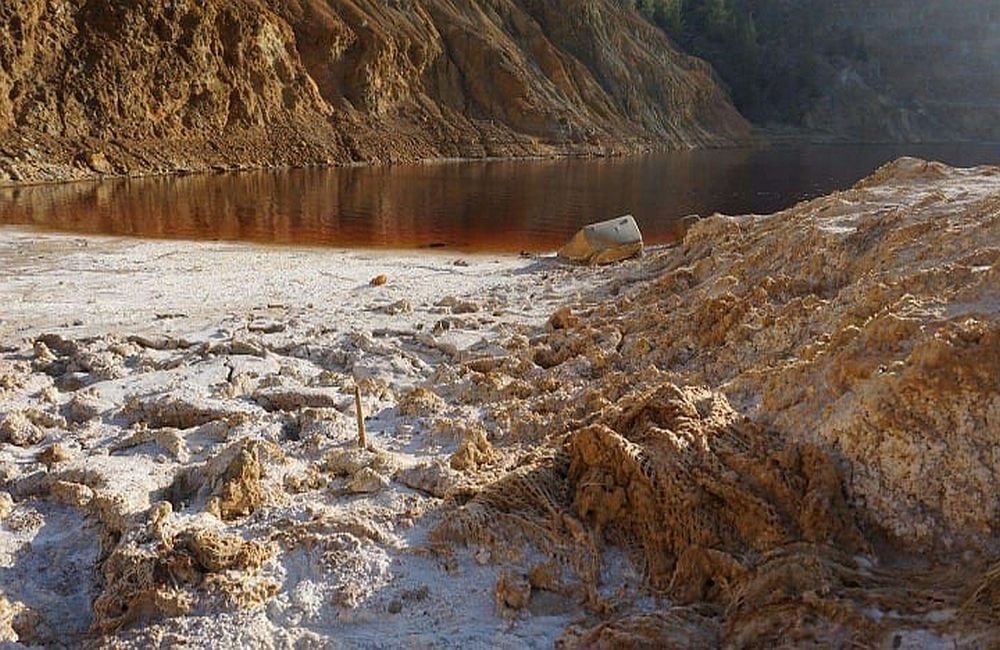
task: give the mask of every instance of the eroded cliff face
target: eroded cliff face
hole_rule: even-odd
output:
[[[747,138],[747,126],[714,81],[707,64],[677,52],[662,33],[633,12],[609,0],[536,2],[531,0],[395,0],[192,1],[120,3],[109,0],[11,0],[0,11],[0,180],[29,181],[115,173],[141,173],[229,166],[255,166],[397,161],[439,157],[628,152],[653,145],[681,147],[730,144]]]
[[[565,420],[587,421],[587,411],[639,389],[652,378],[709,387],[722,393],[738,412],[775,431],[835,451],[849,470],[846,490],[881,534],[903,548],[922,551],[992,544],[1000,527],[1000,502],[992,487],[1000,470],[993,450],[1000,414],[996,377],[1000,360],[1000,285],[997,281],[1000,227],[1000,171],[996,168],[958,169],[905,157],[886,166],[853,188],[764,217],[711,217],[695,224],[679,246],[646,263],[657,276],[616,300],[582,315],[562,316],[546,339],[538,339],[526,355],[557,378],[552,385],[568,387],[574,378],[603,378],[600,393],[567,401],[569,414],[552,410]],[[513,420],[537,419],[544,409],[536,407],[509,417]],[[555,425],[543,419],[536,429],[551,430]]]

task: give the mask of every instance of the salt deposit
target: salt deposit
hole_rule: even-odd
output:
[[[997,483],[1000,471],[1000,169],[957,170],[904,158],[851,189],[766,217],[710,217],[693,224],[680,244],[604,269],[561,265],[555,259],[469,256],[457,267],[447,255],[261,248],[237,244],[144,242],[1,230],[0,252],[0,639],[28,644],[146,647],[152,644],[279,646],[619,647],[624,644],[753,647],[822,644],[921,647],[998,644]],[[354,387],[360,386],[368,447],[358,448]]]

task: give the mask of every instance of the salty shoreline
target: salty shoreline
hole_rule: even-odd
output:
[[[33,451],[57,445],[71,456],[58,464],[59,485],[84,472],[95,490],[125,496],[129,513],[149,509],[174,474],[232,446],[224,441],[144,438],[117,413],[139,394],[173,394],[192,409],[204,396],[243,393],[253,384],[300,386],[280,398],[295,404],[259,410],[251,436],[281,440],[287,427],[317,429],[321,448],[300,452],[289,449],[279,476],[269,476],[277,493],[331,450],[354,448],[352,384],[362,382],[370,443],[403,469],[430,464],[431,472],[444,471],[444,485],[462,475],[446,467],[462,438],[460,431],[395,412],[394,403],[415,386],[427,384],[440,369],[495,349],[509,337],[539,331],[555,308],[601,292],[610,280],[637,270],[637,261],[608,270],[563,266],[552,258],[442,252],[300,250],[239,244],[148,241],[42,233],[6,228],[0,231],[0,292],[6,304],[0,325],[1,370],[15,370],[15,389],[4,394],[2,411],[45,408],[68,414],[67,435],[50,434],[26,448],[2,445],[3,482],[20,502],[35,490]],[[437,581],[425,559],[408,559],[410,546],[426,536],[434,516],[409,531],[398,523],[438,502],[438,498],[395,482],[387,496],[336,503],[337,517],[351,517],[358,507],[367,519],[381,521],[379,539],[391,538],[390,551],[363,547],[353,561],[362,573],[341,576],[368,600],[337,635],[351,644],[376,645],[387,623],[373,615],[411,592],[422,594]],[[96,597],[93,569],[81,565],[73,577],[78,607],[69,612],[51,601],[66,597],[44,565],[53,560],[36,536],[45,534],[9,524],[0,531],[0,565],[5,581],[37,582],[29,592],[8,588],[6,598],[46,613],[33,638],[53,642],[57,637],[80,642],[94,621],[88,601]],[[452,640],[507,645],[554,640],[570,620],[569,610],[538,623],[503,633],[489,593],[445,615],[439,606],[396,617],[418,643],[440,640],[440,625],[480,622]],[[63,369],[82,378],[82,387],[45,386],[44,374],[16,372],[34,354],[31,341],[64,341],[83,355]],[[87,520],[66,513],[66,503],[87,513],[89,495],[38,506],[42,518],[68,517],[91,546],[79,550],[91,564],[97,544]],[[274,522],[326,508],[311,497],[299,504],[276,505]],[[457,583],[461,592],[474,584],[491,592],[496,570],[473,563],[466,568],[478,577]],[[264,616],[249,621],[256,638],[281,635]],[[328,626],[345,615],[335,608],[313,613]],[[94,418],[70,414],[82,401],[95,404]],[[288,420],[282,408],[300,409],[310,423]],[[435,591],[430,598],[461,601],[463,596]],[[39,549],[24,556],[23,543],[33,536]],[[392,574],[396,597],[380,595]],[[248,621],[240,617],[225,634],[233,634]],[[301,612],[281,614],[283,622],[304,617]],[[171,421],[178,426],[203,423],[196,414],[191,421]],[[385,274],[387,283],[372,287],[371,278]],[[298,588],[331,591],[330,584]],[[118,451],[122,436],[135,441]],[[100,372],[98,356],[112,363]],[[302,575],[307,585],[320,578]]]
[[[211,322],[235,310],[266,309],[270,303],[314,311],[313,319],[355,314],[352,324],[379,318],[365,315],[404,298],[414,304],[444,298],[451,291],[467,294],[485,291],[500,284],[496,274],[505,279],[547,269],[564,275],[568,269],[546,255],[524,258],[511,254],[467,253],[452,251],[400,251],[385,249],[350,250],[315,247],[270,246],[235,242],[198,242],[77,235],[4,227],[0,241],[0,258],[6,271],[0,283],[0,291],[13,298],[5,308],[4,323],[28,335],[69,324],[74,334],[92,334],[127,325],[142,329],[144,321],[174,329],[178,321]],[[385,273],[390,281],[383,287],[369,287],[371,278]],[[156,323],[156,315],[187,313],[190,317],[163,319],[171,323]],[[537,320],[551,301],[536,311],[528,308]],[[82,319],[85,325],[71,324]]]
[[[712,217],[696,223],[679,244],[606,269],[566,266],[549,257],[276,249],[234,244],[131,241],[0,229],[0,437],[0,640],[124,648],[185,643],[192,646],[351,647],[607,647],[630,643],[690,647],[799,647],[817,642],[895,647],[989,647],[997,642],[999,460],[994,450],[1000,430],[1000,168],[957,169],[903,158],[849,189],[764,217]],[[360,385],[371,449],[357,449],[353,389]]]

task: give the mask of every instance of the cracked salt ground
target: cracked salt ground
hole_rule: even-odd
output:
[[[51,620],[103,644],[138,644],[192,634],[208,644],[333,636],[364,645],[384,645],[385,635],[371,630],[394,618],[398,637],[428,642],[462,619],[478,623],[456,642],[523,645],[523,638],[556,638],[569,620],[571,605],[522,629],[498,630],[493,591],[497,570],[471,561],[448,561],[451,572],[468,563],[469,578],[483,584],[478,600],[465,577],[449,583],[438,559],[423,546],[441,496],[457,485],[476,481],[448,464],[465,434],[450,431],[455,417],[476,417],[475,409],[455,409],[430,390],[412,391],[456,359],[502,348],[502,339],[533,325],[527,316],[506,311],[502,294],[528,295],[535,266],[563,279],[567,295],[576,295],[599,275],[585,269],[561,269],[544,260],[470,258],[470,267],[486,267],[491,274],[463,275],[458,286],[446,261],[425,255],[404,260],[382,255],[351,258],[355,274],[338,285],[302,286],[319,263],[332,264],[326,254],[297,253],[298,270],[281,253],[259,250],[253,268],[242,265],[243,247],[214,245],[192,253],[186,245],[159,242],[126,249],[109,239],[80,249],[68,238],[47,236],[31,240],[51,257],[40,260],[35,281],[45,276],[44,264],[60,279],[59,261],[129,274],[130,289],[109,288],[76,305],[82,324],[65,327],[43,306],[89,292],[78,276],[71,287],[54,281],[55,295],[33,305],[28,290],[11,307],[23,317],[4,363],[6,417],[25,412],[32,439],[4,446],[4,484],[14,496],[7,528],[37,503],[67,509],[96,532],[78,542],[89,546],[88,583],[72,626],[46,603],[4,590],[10,638],[58,644]],[[350,388],[361,383],[374,454],[356,457]],[[212,266],[214,296],[190,296],[178,280],[154,281],[155,275],[200,272]],[[23,539],[11,536],[7,543],[18,571],[36,571]],[[561,296],[553,291],[531,307],[537,328]],[[42,470],[36,458],[57,443],[68,452]],[[389,269],[393,280],[373,289],[363,281],[376,270]],[[417,307],[390,313],[376,306],[404,296]],[[150,261],[137,274],[129,260],[145,256],[166,267],[153,274]],[[26,281],[17,274],[6,277],[3,291],[16,294]],[[230,290],[247,283],[269,289],[264,296]],[[284,281],[276,288],[265,261],[272,261]],[[7,246],[25,246],[25,237],[15,234]],[[210,620],[217,629],[203,637],[199,630]]]

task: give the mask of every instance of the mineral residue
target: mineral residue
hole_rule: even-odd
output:
[[[0,323],[0,639],[30,644],[138,647],[166,643],[378,646],[387,642],[580,647],[992,647],[1000,643],[999,495],[1000,375],[1000,168],[958,169],[902,158],[852,188],[769,216],[713,216],[693,223],[681,243],[608,268],[562,266],[554,260],[470,257],[466,268],[431,254],[413,257],[259,250],[238,245],[145,243],[130,249],[101,239],[83,248],[68,236],[2,233],[0,256],[14,272],[0,280],[8,310]],[[90,276],[64,270],[85,262],[128,277],[132,304]],[[361,386],[370,448],[356,447],[353,386]],[[191,291],[203,274],[212,274],[215,290]],[[382,273],[392,280],[374,289],[368,280]],[[68,304],[80,323],[65,323]],[[261,285],[266,296],[239,289]]]

